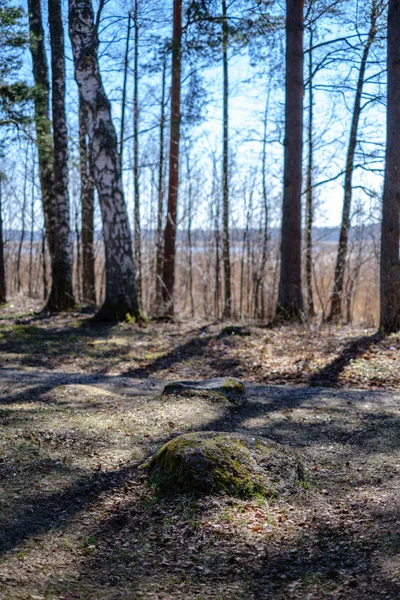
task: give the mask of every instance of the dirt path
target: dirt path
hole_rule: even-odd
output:
[[[400,599],[400,443],[400,393],[248,384],[250,402],[246,407],[231,409],[204,400],[160,399],[161,380],[82,372],[72,373],[27,366],[24,370],[3,367],[0,371],[0,600],[38,599],[59,600],[174,599],[200,600],[326,598],[367,599]],[[226,497],[159,499],[137,467],[146,455],[170,437],[194,429],[232,430],[268,437],[295,447],[304,456],[309,486],[293,497],[266,501],[260,498],[250,502]]]

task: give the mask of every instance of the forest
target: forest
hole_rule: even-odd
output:
[[[0,600],[182,600],[400,600],[400,402],[400,0],[0,0]]]

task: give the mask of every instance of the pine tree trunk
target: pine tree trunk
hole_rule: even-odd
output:
[[[55,207],[55,214],[56,234],[54,242],[54,252],[51,258],[52,284],[50,293],[46,308],[50,311],[62,311],[73,307],[75,303],[72,285],[72,242],[70,228],[69,199],[68,192],[68,152],[67,129],[65,106],[65,67],[64,36],[61,5],[61,0],[48,0],[49,22],[51,50],[52,82],[53,150],[53,200]]]
[[[156,315],[160,314],[162,303],[162,285],[163,263],[163,237],[162,233],[163,217],[164,191],[164,149],[165,119],[165,111],[166,105],[165,101],[166,87],[166,61],[164,58],[162,76],[162,89],[161,104],[160,127],[159,154],[158,177],[158,200],[157,217],[156,252],[155,309],[154,311]]]
[[[360,66],[353,111],[349,142],[346,160],[344,190],[344,195],[341,226],[335,271],[333,288],[331,296],[331,307],[327,320],[333,322],[337,322],[341,319],[342,313],[342,302],[345,270],[348,246],[348,239],[350,227],[352,192],[352,180],[354,169],[354,162],[358,133],[358,129],[362,107],[361,105],[365,73],[370,49],[376,37],[376,22],[378,15],[377,6],[377,2],[373,1],[371,12],[369,35],[364,48]]]
[[[129,314],[139,318],[139,313],[136,290],[132,245],[122,185],[121,164],[116,134],[111,117],[110,104],[104,90],[100,75],[97,52],[97,37],[91,0],[69,0],[69,29],[74,58],[75,76],[87,116],[87,130],[89,139],[94,178],[98,193],[102,215],[105,252],[106,286],[104,303],[97,315],[97,320],[122,321]]]
[[[164,236],[163,281],[163,311],[165,316],[172,316],[174,312],[174,292],[176,260],[176,247],[177,207],[179,180],[179,152],[180,130],[181,66],[182,22],[182,0],[174,0],[173,21],[172,62],[171,107],[170,146],[168,199],[167,218]]]
[[[307,313],[308,317],[314,317],[315,313],[313,297],[312,282],[312,238],[313,216],[313,144],[313,104],[314,100],[313,93],[313,55],[312,51],[313,43],[313,30],[311,26],[309,31],[308,68],[308,97],[309,101],[308,114],[308,129],[307,133],[308,151],[306,186],[306,213],[305,236],[305,259],[307,307]]]
[[[303,63],[304,59],[303,44],[303,36],[304,20],[303,16],[304,0],[286,0],[286,69],[285,132],[283,209],[281,239],[281,262],[278,300],[275,318],[283,320],[301,320],[303,313],[303,301],[301,283],[301,197],[302,175],[303,115]]]
[[[79,103],[79,136],[80,158],[81,196],[81,230],[82,252],[82,289],[83,301],[87,306],[96,307],[95,268],[94,241],[94,183],[86,131],[86,119],[81,97]]]
[[[222,168],[223,186],[223,246],[222,250],[223,256],[224,280],[224,308],[223,315],[225,319],[231,318],[232,313],[231,276],[230,250],[229,227],[229,163],[228,146],[229,142],[228,101],[229,88],[228,71],[228,36],[227,5],[226,0],[222,0],[222,39],[223,61],[223,164]]]
[[[400,170],[398,164],[400,153],[400,75],[399,71],[400,57],[400,47],[399,43],[400,29],[400,0],[390,0],[388,16],[387,71],[388,90],[387,95],[387,140],[385,166],[385,180],[384,185],[381,236],[380,315],[380,328],[386,332],[396,331],[400,329],[400,266],[399,253],[400,231]]]
[[[55,219],[56,215],[53,199],[53,154],[51,140],[51,123],[49,113],[49,80],[43,29],[41,0],[28,0],[30,43],[35,89],[34,103],[35,107],[35,123],[39,162],[39,172],[43,209],[50,255],[54,256],[56,229]]]

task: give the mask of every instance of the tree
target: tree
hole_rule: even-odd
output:
[[[52,286],[46,308],[51,311],[61,311],[73,307],[75,303],[72,288],[72,242],[70,232],[69,201],[68,190],[68,153],[67,126],[65,104],[65,71],[64,34],[62,17],[61,0],[48,0],[51,54],[52,90],[53,146],[53,194],[55,230],[54,251],[51,257]]]
[[[5,263],[4,256],[4,247],[3,224],[3,216],[2,196],[3,186],[4,174],[0,172],[0,304],[6,303],[7,292],[6,277]]]
[[[170,136],[169,179],[168,196],[167,217],[164,238],[163,279],[163,312],[165,316],[172,316],[174,312],[174,298],[176,243],[177,217],[177,207],[179,180],[179,154],[181,107],[181,62],[182,40],[182,0],[174,0],[173,20],[172,55],[171,111]]]
[[[166,119],[166,69],[167,63],[165,55],[163,61],[161,88],[160,111],[159,136],[159,152],[158,175],[158,188],[157,219],[156,246],[155,285],[155,304],[154,311],[156,315],[161,314],[161,310],[163,298],[162,288],[163,258],[163,238],[162,234],[163,220],[164,196],[164,142]]]
[[[110,103],[105,93],[100,74],[97,51],[97,35],[92,4],[91,0],[69,0],[69,31],[74,58],[75,76],[87,118],[87,125],[94,179],[98,194],[102,214],[105,255],[106,286],[104,303],[97,314],[97,319],[112,321],[122,321],[129,314],[139,319],[139,310],[136,289],[132,245],[122,184],[121,171],[121,160],[118,150],[117,137],[111,116]]]
[[[381,0],[372,0],[370,14],[370,18],[369,31],[363,48],[356,88],[349,140],[346,159],[344,189],[344,195],[341,227],[331,300],[331,307],[327,321],[339,321],[342,315],[342,301],[347,252],[348,246],[348,237],[350,228],[352,192],[352,181],[354,170],[354,165],[355,155],[358,138],[358,131],[362,107],[362,99],[365,76],[370,49],[375,40],[377,33],[377,22],[385,6],[386,2]]]
[[[400,170],[398,166],[398,159],[400,155],[400,75],[399,71],[400,57],[400,47],[399,43],[400,29],[400,0],[389,0],[388,18],[387,57],[387,141],[385,163],[385,176],[382,209],[381,239],[380,310],[380,326],[383,331],[388,332],[400,330],[400,264],[399,253],[400,231]]]
[[[0,57],[0,126],[14,125],[18,127],[21,122],[25,122],[27,119],[25,112],[25,105],[31,96],[31,91],[24,81],[15,81],[15,74],[20,68],[22,63],[21,58],[23,50],[27,42],[27,38],[23,29],[24,24],[23,21],[24,12],[22,8],[18,6],[11,6],[8,0],[0,0],[0,46],[1,50]]]
[[[304,53],[303,49],[304,5],[304,0],[286,0],[286,35],[285,130],[283,207],[281,238],[281,259],[280,278],[276,318],[280,320],[300,320],[303,315],[303,300],[301,284],[301,201],[302,167],[303,123],[303,67]]]
[[[140,207],[140,191],[139,182],[140,178],[139,159],[139,31],[140,27],[139,20],[139,0],[134,0],[134,6],[132,15],[134,32],[134,84],[133,107],[133,169],[134,191],[134,252],[137,282],[137,289],[139,306],[142,306],[142,267],[141,244]]]
[[[86,117],[81,95],[79,95],[79,139],[80,161],[81,199],[81,214],[82,230],[81,234],[82,242],[82,282],[83,300],[88,306],[96,307],[95,266],[94,243],[94,194],[95,188],[94,184],[92,164],[89,145],[87,137]]]
[[[228,99],[229,90],[228,69],[228,52],[229,32],[227,16],[227,7],[226,0],[222,0],[222,40],[223,84],[223,165],[222,169],[223,179],[223,255],[224,281],[224,318],[230,318],[232,313],[231,269],[230,254],[229,227],[229,165],[228,146],[229,142]]]
[[[39,172],[44,216],[50,255],[54,257],[56,231],[55,224],[56,212],[53,197],[53,159],[51,125],[49,107],[49,100],[50,88],[42,19],[42,9],[41,0],[28,0],[30,47],[35,88],[34,93],[36,140],[38,149],[39,167]]]

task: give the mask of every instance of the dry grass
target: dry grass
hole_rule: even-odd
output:
[[[370,328],[377,327],[379,315],[379,265],[374,242],[364,241],[361,249],[353,244],[350,249],[349,262],[345,278],[344,321]],[[192,292],[194,317],[207,319],[220,318],[223,312],[223,291],[222,270],[216,278],[214,240],[204,233],[204,242],[201,248],[195,248],[192,257]],[[257,272],[261,249],[256,247],[243,255],[241,243],[237,243],[231,256],[232,268],[233,311],[235,318],[253,319],[255,314],[254,299],[254,276]],[[316,248],[314,254],[314,303],[320,321],[328,312],[336,254],[336,244],[321,242]],[[272,317],[277,300],[279,261],[279,246],[276,240],[270,242],[269,254],[261,293],[259,297],[258,316],[262,310],[265,320]],[[25,243],[21,264],[21,298],[27,298],[30,278],[32,295],[34,299],[43,301],[43,276],[41,244],[35,243],[33,247],[33,266],[30,270],[29,245]],[[176,312],[183,318],[192,317],[192,305],[190,291],[189,251],[187,247],[180,245],[177,250]],[[146,314],[154,314],[154,292],[155,284],[154,261],[154,243],[149,239],[143,246],[143,309]],[[7,275],[9,295],[16,295],[16,267],[17,245],[10,242],[7,246]],[[105,281],[104,272],[104,260],[102,247],[99,243],[96,252],[96,276],[97,298],[100,305],[103,299]],[[78,283],[77,251],[75,247],[74,264],[74,291],[77,301],[84,303]],[[47,267],[50,264],[47,256]],[[49,271],[47,277],[50,282]]]

